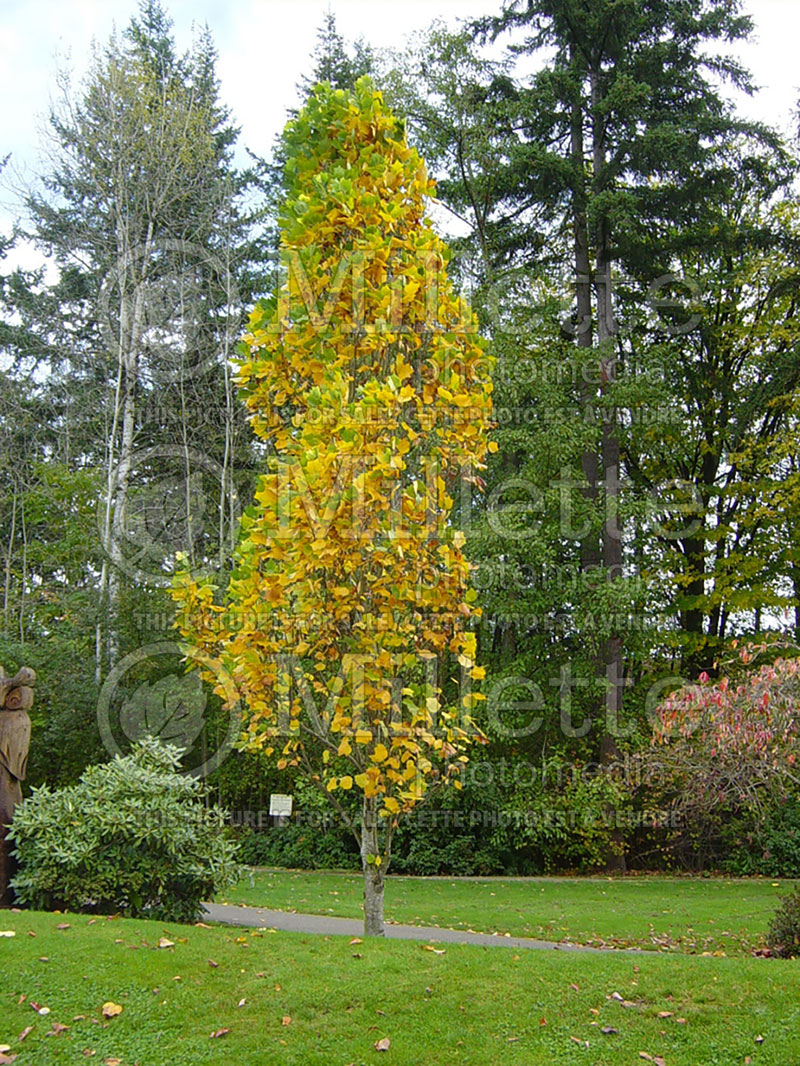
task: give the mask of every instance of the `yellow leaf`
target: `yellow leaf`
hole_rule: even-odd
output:
[[[337,750],[340,756],[346,756],[351,754],[352,750],[349,738],[344,738],[340,743]]]
[[[331,792],[337,789],[337,780],[334,776],[334,778],[330,779],[326,787],[327,791]]]
[[[112,1018],[122,1013],[123,1007],[111,1001],[108,1001],[102,1005],[102,1015],[106,1018]]]
[[[341,777],[339,781],[339,787],[344,790],[348,790],[352,789],[353,784],[353,780],[351,776],[347,775]]]
[[[388,751],[383,743],[378,743],[373,753],[370,757],[371,761],[378,763],[385,761],[388,757]]]

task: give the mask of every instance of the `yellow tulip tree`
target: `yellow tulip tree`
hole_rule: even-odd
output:
[[[248,711],[243,745],[274,752],[280,768],[298,768],[321,789],[357,836],[365,875],[365,932],[378,935],[383,932],[383,885],[398,817],[419,805],[432,784],[458,784],[467,747],[479,734],[471,719],[482,669],[475,665],[474,602],[462,533],[451,522],[454,499],[479,486],[491,413],[489,364],[472,315],[446,278],[447,251],[424,212],[434,187],[418,154],[406,141],[404,129],[366,77],[349,93],[321,85],[285,133],[288,193],[281,220],[282,280],[276,295],[255,307],[240,349],[238,380],[255,432],[265,445],[267,470],[244,517],[232,574],[226,591],[186,571],[177,576],[173,592],[178,608],[178,627],[202,672],[225,700],[231,701],[230,678]]]

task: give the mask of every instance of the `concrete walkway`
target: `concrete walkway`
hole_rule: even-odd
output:
[[[287,931],[325,935],[363,936],[363,920],[337,917],[301,914],[271,909],[221,904],[205,903],[203,907],[211,920],[230,925],[263,928],[272,928]],[[424,927],[387,923],[385,927],[385,937],[390,938],[449,943],[470,944],[488,947],[598,953],[616,950],[638,951],[634,949],[599,948],[518,937],[505,936],[435,927]]]

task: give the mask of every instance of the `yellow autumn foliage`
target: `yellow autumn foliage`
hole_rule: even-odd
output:
[[[470,624],[476,613],[462,535],[449,518],[456,498],[480,485],[491,419],[490,363],[471,311],[454,291],[445,271],[449,253],[424,212],[434,189],[420,157],[367,78],[351,94],[321,86],[286,132],[288,195],[281,221],[284,280],[275,296],[254,308],[239,351],[238,382],[254,428],[269,457],[252,506],[243,516],[233,572],[224,594],[209,580],[181,572],[173,585],[181,638],[202,652],[203,674],[229,704],[230,688],[219,681],[227,674],[250,713],[243,740],[250,748],[277,744],[284,766],[302,766],[328,791],[357,789],[379,799],[387,816],[410,809],[423,798],[429,781],[458,773],[458,760],[476,734],[469,716],[476,700],[472,679],[481,678]],[[443,682],[457,686],[467,686],[451,707],[443,694]]]

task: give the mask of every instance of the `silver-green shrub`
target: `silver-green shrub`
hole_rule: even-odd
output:
[[[237,846],[225,826],[225,814],[220,808],[206,805],[206,790],[200,781],[179,772],[180,750],[148,737],[138,743],[130,755],[87,768],[76,785],[60,789],[38,788],[16,809],[10,834],[19,868],[12,882],[18,901],[35,909],[114,913],[165,920],[192,921],[198,916],[201,901],[237,881],[242,871],[236,860]]]

